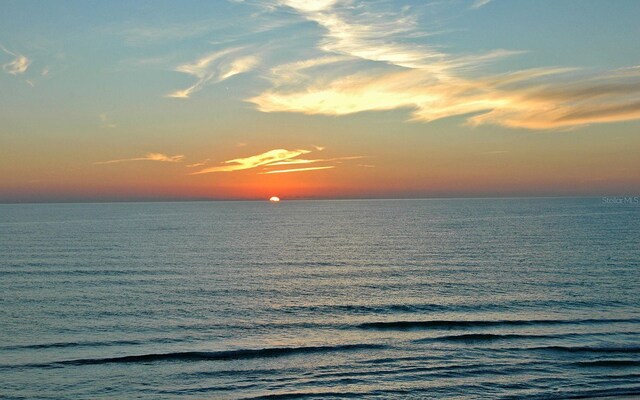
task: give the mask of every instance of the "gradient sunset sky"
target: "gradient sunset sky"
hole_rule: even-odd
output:
[[[542,196],[569,195],[639,195],[640,187],[640,0],[541,0],[367,1],[345,0],[91,1],[45,1],[3,0],[0,7],[0,202],[183,199],[267,199],[274,194],[283,198]]]

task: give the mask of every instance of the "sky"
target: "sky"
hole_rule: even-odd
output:
[[[61,1],[3,0],[0,9],[0,202],[244,199],[267,199],[273,195],[286,199],[634,195],[640,193],[640,4],[638,0],[521,0],[383,1],[371,0]]]

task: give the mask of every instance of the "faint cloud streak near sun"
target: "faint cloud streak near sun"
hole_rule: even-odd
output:
[[[302,159],[297,157],[313,152],[310,150],[299,149],[297,150],[275,149],[257,155],[225,161],[222,166],[211,167],[189,174],[196,175],[220,172],[230,172],[256,168],[260,167],[264,168],[273,167],[278,167],[286,165],[294,165],[320,163],[339,163],[344,160],[351,160],[363,158],[363,156],[358,156],[340,157],[321,159]],[[289,169],[264,170],[259,174],[268,174],[290,172],[300,172],[327,169],[335,168],[336,164],[319,166]],[[319,146],[315,146],[318,151],[322,151],[323,147]]]
[[[183,161],[184,157],[183,155],[178,155],[170,156],[160,153],[147,153],[144,157],[140,157],[123,159],[119,159],[104,161],[96,162],[93,164],[110,164],[126,162],[145,161],[170,162],[170,163],[181,162]]]

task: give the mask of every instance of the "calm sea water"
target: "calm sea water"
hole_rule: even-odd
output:
[[[0,398],[234,398],[575,398],[640,394],[640,205],[609,204],[593,199],[412,200],[237,202],[0,205]]]

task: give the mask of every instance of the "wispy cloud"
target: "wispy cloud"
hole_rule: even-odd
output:
[[[100,127],[102,128],[106,128],[113,129],[117,127],[118,126],[114,123],[113,123],[110,117],[107,113],[102,113],[99,115],[100,123],[101,121]]]
[[[219,172],[228,172],[258,168],[262,169],[261,174],[279,173],[286,172],[296,172],[327,169],[333,168],[347,160],[353,160],[363,158],[365,156],[353,156],[310,159],[298,158],[313,151],[302,149],[295,150],[279,149],[275,149],[260,154],[247,157],[234,159],[223,162],[222,165],[206,168],[189,175],[195,175]],[[280,167],[289,165],[293,166],[300,165],[316,164],[321,163],[326,165],[289,169],[283,169]],[[192,166],[197,166],[200,164],[195,164]],[[269,169],[275,167],[277,169]]]
[[[496,151],[490,151],[484,152],[481,154],[490,155],[504,154],[509,152],[505,150],[494,150]]]
[[[493,0],[474,0],[471,6],[472,9],[477,9],[482,7],[486,5],[492,1]]]
[[[205,161],[195,163],[184,165],[188,168],[193,168],[203,166],[207,164],[209,160],[210,159],[206,159]]]
[[[335,162],[340,163],[346,160],[353,160],[357,159],[366,158],[365,156],[350,156],[346,157],[339,157],[319,159],[302,159],[296,158],[283,161],[274,162],[269,164],[269,166],[291,165],[300,164],[323,163],[326,162]]]
[[[145,161],[170,162],[171,163],[182,162],[184,158],[184,155],[176,155],[170,156],[160,153],[147,153],[144,157],[140,157],[123,159],[119,159],[104,161],[96,162],[93,164],[109,164],[126,162]]]
[[[254,55],[245,55],[239,54],[244,48],[230,48],[216,52],[211,53],[199,59],[192,63],[182,64],[175,69],[176,71],[194,76],[198,79],[194,84],[184,89],[175,91],[166,95],[166,97],[179,98],[188,98],[194,93],[200,90],[207,84],[220,82],[239,74],[253,69],[259,62],[259,58]]]
[[[277,170],[273,170],[259,173],[262,174],[268,174],[285,173],[300,172],[318,170],[331,169],[336,167],[334,166],[322,166],[318,167],[314,167],[300,168],[293,169]]]
[[[351,57],[341,56],[326,56],[305,60],[282,64],[272,68],[269,78],[275,85],[284,85],[301,84],[308,80],[307,71],[317,68],[347,61],[352,59]]]
[[[126,44],[132,46],[138,46],[151,44],[160,42],[181,41],[186,39],[200,37],[220,28],[220,21],[213,19],[203,19],[205,20],[166,23],[155,25],[143,25],[129,22],[124,24],[120,23],[106,28],[104,30],[122,37]]]
[[[318,160],[300,159],[294,158],[296,159],[289,159],[285,161],[279,161],[268,164],[268,166],[277,166],[288,165],[309,164],[324,161],[322,160]]]
[[[405,108],[411,112],[411,120],[427,122],[454,116],[464,116],[469,126],[488,124],[537,130],[569,128],[591,124],[640,119],[640,72],[635,68],[590,74],[575,68],[538,68],[500,74],[482,75],[483,66],[522,51],[498,50],[475,55],[454,55],[412,39],[429,35],[418,22],[418,14],[408,7],[396,12],[376,11],[377,2],[358,2],[279,0],[278,5],[297,12],[302,18],[314,22],[324,30],[318,48],[324,55],[272,67],[267,77],[273,86],[246,100],[264,112],[293,112],[314,115],[343,115],[367,111],[388,110]],[[487,4],[488,0],[480,0],[473,3],[477,8]]]
[[[640,76],[615,74],[597,75],[588,79],[576,80],[567,74],[567,69],[532,70],[520,72],[518,77],[511,74],[493,76],[472,80],[451,76],[445,82],[419,69],[412,69],[381,74],[355,74],[321,83],[286,92],[275,89],[266,91],[249,100],[257,105],[259,110],[267,112],[282,111],[330,115],[343,115],[365,111],[405,108],[412,110],[412,119],[416,121],[430,121],[458,115],[477,114],[466,119],[469,125],[493,124],[528,129],[553,129],[598,123],[640,119]]]
[[[107,33],[120,36],[127,45],[136,47],[162,43],[178,43],[182,41],[198,39],[199,40],[214,39],[207,41],[217,44],[240,40],[273,29],[278,29],[290,23],[288,19],[279,19],[275,16],[264,12],[243,13],[238,9],[240,13],[235,15],[228,14],[223,18],[216,18],[192,19],[174,22],[164,20],[153,23],[142,23],[138,21],[130,21],[123,23],[117,23],[102,29]],[[270,9],[269,4],[267,0],[262,3],[263,8]]]
[[[354,15],[352,10],[356,10],[360,7],[336,7],[340,2],[333,0],[308,1],[302,0],[282,0],[280,4],[294,9],[307,19],[316,23],[326,30],[319,48],[327,53],[340,54],[367,60],[383,62],[409,68],[424,66],[434,66],[433,59],[442,57],[440,53],[430,48],[416,44],[403,44],[393,39],[399,36],[409,36],[414,31],[417,24],[415,17],[408,12],[393,15],[388,13],[376,12],[369,10]]]
[[[22,74],[26,72],[32,62],[27,57],[23,55],[9,50],[2,45],[0,45],[0,49],[7,54],[15,57],[13,61],[3,64],[3,70],[8,73],[14,75]]]
[[[239,158],[226,161],[220,166],[207,168],[191,174],[193,175],[217,172],[228,172],[249,169],[271,164],[272,163],[281,162],[310,152],[307,150],[296,150],[277,149],[256,155],[243,158]]]

